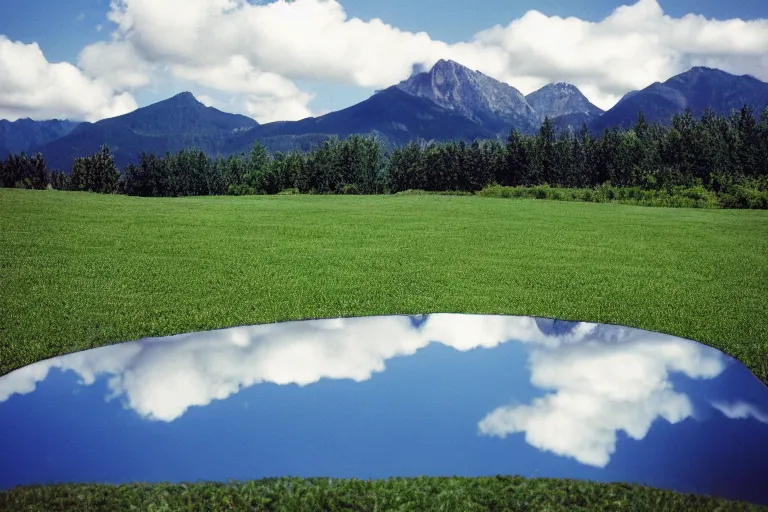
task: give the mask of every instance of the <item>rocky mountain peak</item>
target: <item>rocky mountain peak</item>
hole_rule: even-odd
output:
[[[509,85],[451,60],[439,59],[429,71],[418,73],[399,83],[396,87],[412,95],[427,98],[441,106],[458,112],[468,118],[485,126],[507,132],[511,124],[526,127],[533,126],[535,113],[520,91]]]
[[[526,99],[536,112],[538,119],[542,121],[545,117],[554,118],[569,115],[579,114],[589,117],[598,116],[602,113],[601,109],[591,103],[576,86],[565,82],[549,84],[527,95]]]

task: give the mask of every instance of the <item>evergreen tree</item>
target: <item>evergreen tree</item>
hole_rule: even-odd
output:
[[[497,176],[497,182],[502,185],[511,186],[516,186],[529,183],[530,169],[530,162],[527,148],[522,135],[515,129],[513,129],[507,139],[506,148],[506,164],[504,168],[504,172]]]
[[[534,173],[538,179],[537,182],[551,184],[555,181],[556,173],[555,165],[556,161],[555,148],[555,130],[549,117],[545,117],[536,140],[534,163],[535,170]]]
[[[594,174],[593,142],[588,128],[585,122],[582,126],[577,137],[575,138],[573,146],[573,154],[572,159],[574,176],[572,180],[573,186],[578,187],[585,187],[591,185],[593,181],[592,175]]]
[[[764,178],[768,178],[768,105],[761,113],[760,120],[757,129],[757,145],[755,158],[757,162],[756,174]]]
[[[749,106],[744,105],[739,113],[737,124],[738,133],[738,137],[737,155],[744,175],[750,177],[755,177],[759,175],[759,170],[762,166],[759,160],[759,149],[761,145],[759,138],[759,133],[755,117]]]
[[[99,153],[84,157],[80,157],[75,160],[72,170],[72,184],[75,190],[105,193],[114,193],[117,189],[117,183],[120,176],[119,172],[115,166],[114,159],[106,145],[102,145]]]
[[[41,190],[47,188],[50,182],[49,179],[49,174],[45,160],[41,153],[37,153],[31,160],[28,167],[29,173],[29,181],[31,188],[33,188]]]

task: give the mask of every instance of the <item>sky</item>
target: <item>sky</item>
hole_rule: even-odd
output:
[[[248,115],[260,122],[301,119],[346,107],[408,77],[416,65],[428,68],[441,58],[451,59],[510,84],[526,94],[548,83],[564,81],[577,85],[594,104],[605,109],[613,105],[623,94],[666,79],[695,65],[715,67],[737,74],[750,74],[768,82],[768,4],[763,0],[585,0],[578,2],[559,0],[497,0],[459,1],[283,0],[2,0],[0,7],[0,118],[64,118],[93,121],[127,112],[187,90],[203,102],[226,111]]]
[[[620,327],[577,323],[556,330],[550,322],[521,317],[434,314],[418,320],[403,316],[323,320],[234,328],[108,346],[36,363],[0,378],[0,487],[56,481],[96,482],[228,480],[290,475],[371,478],[395,476],[513,474],[630,482],[768,503],[763,477],[768,468],[768,397],[765,386],[740,364],[712,348],[675,337]]]

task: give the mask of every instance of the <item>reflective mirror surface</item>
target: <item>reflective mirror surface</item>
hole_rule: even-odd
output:
[[[37,363],[0,377],[0,487],[53,482],[96,482],[238,480],[278,476],[313,476],[375,478],[394,476],[472,476],[510,474],[626,482],[768,504],[768,388],[736,361],[707,346],[670,336],[622,327],[518,317],[437,314],[420,317],[399,316],[322,320],[244,327],[131,342],[73,354]]]

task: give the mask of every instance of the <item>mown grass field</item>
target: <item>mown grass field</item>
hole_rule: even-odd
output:
[[[439,196],[280,196],[212,197],[159,199],[67,192],[0,189],[0,374],[49,357],[120,341],[239,325],[308,318],[432,312],[499,313],[612,323],[665,332],[710,344],[741,360],[762,380],[768,383],[768,211],[655,208],[613,204]]]
[[[615,323],[665,332],[708,343],[742,360],[765,383],[768,376],[768,211],[651,208],[625,205],[428,195],[400,196],[272,196],[148,199],[80,193],[0,189],[0,375],[44,358],[124,340],[247,324],[306,318],[432,312],[502,313]],[[286,480],[220,484],[99,486],[81,485],[26,487],[0,493],[0,510],[216,510],[303,511],[326,510],[541,510],[554,511],[649,510],[758,510],[758,507],[628,485],[509,477],[468,479],[401,479],[373,482],[312,480]]]
[[[420,478],[371,481],[315,479],[279,479],[222,484],[202,483],[184,485],[146,484],[116,486],[96,485],[55,486],[19,488],[9,492],[0,492],[0,510],[49,512],[58,511],[80,512],[107,510],[114,512],[133,510],[150,511],[185,511],[218,510],[253,512],[281,511],[287,512],[347,511],[472,512],[476,511],[521,512],[537,511],[559,512],[644,511],[652,512],[765,511],[765,507],[687,494],[681,494],[644,487],[624,484],[605,484],[570,480],[526,479],[519,477],[478,478]]]

